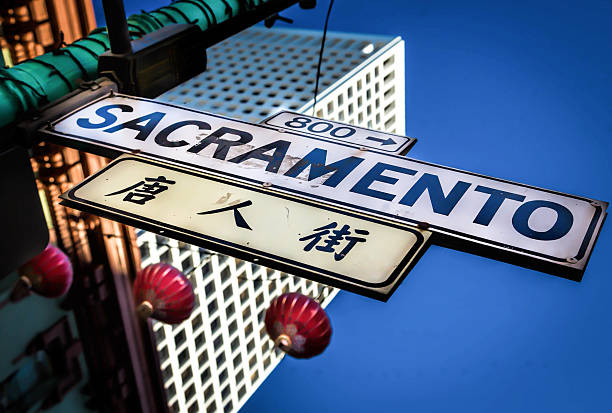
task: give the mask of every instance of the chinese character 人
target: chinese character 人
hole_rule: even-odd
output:
[[[123,199],[124,201],[131,202],[142,205],[151,200],[155,199],[155,196],[168,189],[170,187],[162,184],[174,185],[175,181],[170,180],[161,175],[156,178],[151,178],[147,177],[142,181],[121,190],[104,195],[107,196],[112,196],[128,192]]]
[[[323,252],[334,253],[334,259],[338,261],[342,260],[352,249],[358,242],[366,242],[366,238],[354,236],[350,230],[350,226],[345,224],[339,229],[335,229],[338,225],[335,221],[330,224],[314,229],[314,233],[299,239],[301,241],[310,241],[304,248],[305,251],[309,251],[316,247],[316,249]],[[369,235],[368,230],[356,229],[353,232],[358,235]],[[342,241],[346,241],[344,246],[340,252],[336,252],[336,247],[340,245]]]
[[[221,208],[213,210],[196,213],[199,215],[205,215],[233,210],[235,222],[238,227],[250,230],[253,230],[248,224],[238,209],[250,206],[254,203],[248,199],[247,201],[241,202],[236,204]]]

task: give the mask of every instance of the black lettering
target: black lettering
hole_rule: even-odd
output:
[[[170,141],[167,139],[170,134],[180,128],[186,126],[190,125],[197,126],[201,130],[210,130],[211,126],[207,123],[202,121],[192,120],[188,120],[184,121],[180,121],[165,128],[156,135],[155,141],[158,145],[166,147],[178,147],[188,145],[188,142],[184,140],[174,141]]]
[[[245,144],[252,141],[253,137],[250,133],[235,129],[225,127],[221,127],[197,144],[187,150],[189,152],[194,153],[198,153],[211,144],[216,144],[217,147],[213,155],[215,159],[225,160],[229,150],[231,147]],[[239,140],[230,140],[222,139],[220,138],[225,135],[231,135],[238,136]]]
[[[228,162],[239,163],[249,159],[258,159],[269,163],[266,168],[266,171],[273,172],[277,172],[280,167],[290,145],[290,141],[279,140],[252,150],[229,160]],[[265,153],[270,151],[274,150],[273,154],[266,155]]]

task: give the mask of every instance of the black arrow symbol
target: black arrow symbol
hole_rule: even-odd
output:
[[[397,143],[391,138],[390,137],[386,139],[373,137],[371,136],[369,136],[365,139],[380,142],[383,146],[395,144]]]

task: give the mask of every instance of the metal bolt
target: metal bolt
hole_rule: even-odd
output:
[[[578,259],[574,257],[570,257],[566,258],[566,260],[568,263],[574,264],[578,262]]]
[[[286,130],[282,128],[278,128],[277,131],[280,133],[284,133],[285,131]]]
[[[272,186],[273,185],[269,182],[263,182],[262,185],[263,187],[268,188]]]
[[[367,151],[368,149],[367,148],[362,146],[362,147],[359,148],[360,151]]]
[[[591,201],[590,204],[594,207],[601,207],[601,206],[600,202],[596,201]]]
[[[420,229],[428,229],[430,226],[430,224],[426,222],[418,222],[417,227]]]

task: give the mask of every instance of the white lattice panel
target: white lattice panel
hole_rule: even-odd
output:
[[[296,291],[315,297],[322,297],[324,307],[333,299],[337,290],[306,280],[143,231],[138,231],[138,241],[144,266],[161,261],[169,263],[187,273],[196,292],[196,307],[190,319],[175,327],[156,322],[153,327],[163,378],[171,412],[234,412],[241,407],[283,357],[282,352],[274,349],[265,331],[263,319],[270,300],[284,292]],[[256,27],[244,31],[208,50],[208,67],[207,71],[160,96],[159,100],[255,122],[283,109],[311,113],[316,67],[321,38],[319,32],[300,30],[268,29]],[[403,42],[398,38],[328,33],[317,107],[318,116],[402,134],[404,130],[404,69]]]
[[[340,79],[318,97],[315,116],[327,119],[340,121],[373,129],[403,135],[405,131],[405,109],[404,42],[398,38],[383,47],[354,69]],[[314,101],[310,101],[301,108],[299,112],[311,114]],[[339,53],[333,50],[329,52],[331,59]]]
[[[156,321],[153,326],[164,384],[172,411],[181,412],[216,411],[233,411],[240,407],[244,402],[282,358],[282,352],[273,349],[265,331],[263,321],[269,302],[282,292],[299,291],[310,296],[323,298],[323,306],[327,305],[336,293],[335,290],[313,282],[166,238],[141,230],[138,235],[138,243],[141,253],[143,266],[159,262],[170,263],[188,275],[196,295],[196,307],[189,320],[177,326],[170,326]]]
[[[162,95],[159,99],[203,110],[218,113],[256,123],[273,113],[284,109],[306,113],[312,107],[316,70],[321,39],[321,33],[307,30],[269,29],[254,26],[208,50],[207,71]],[[369,118],[373,120],[372,127],[376,126],[374,110],[367,116],[367,104],[363,105],[369,93],[374,102],[376,98],[386,96],[387,103],[395,99],[400,127],[395,127],[396,133],[403,133],[404,103],[404,62],[403,41],[397,38],[357,35],[330,32],[327,37],[318,94],[324,108],[323,115],[334,114],[337,108],[354,103],[355,116],[345,115],[347,121],[353,121],[367,127]],[[333,96],[336,101],[339,94],[345,94],[340,103],[332,103],[334,110],[326,110]],[[381,115],[382,125],[390,119]],[[363,111],[363,119],[360,123],[358,114]],[[353,87],[352,96],[348,96],[349,87]],[[384,82],[383,77],[393,73]],[[370,80],[366,83],[366,73]],[[357,87],[359,80],[363,86]]]

